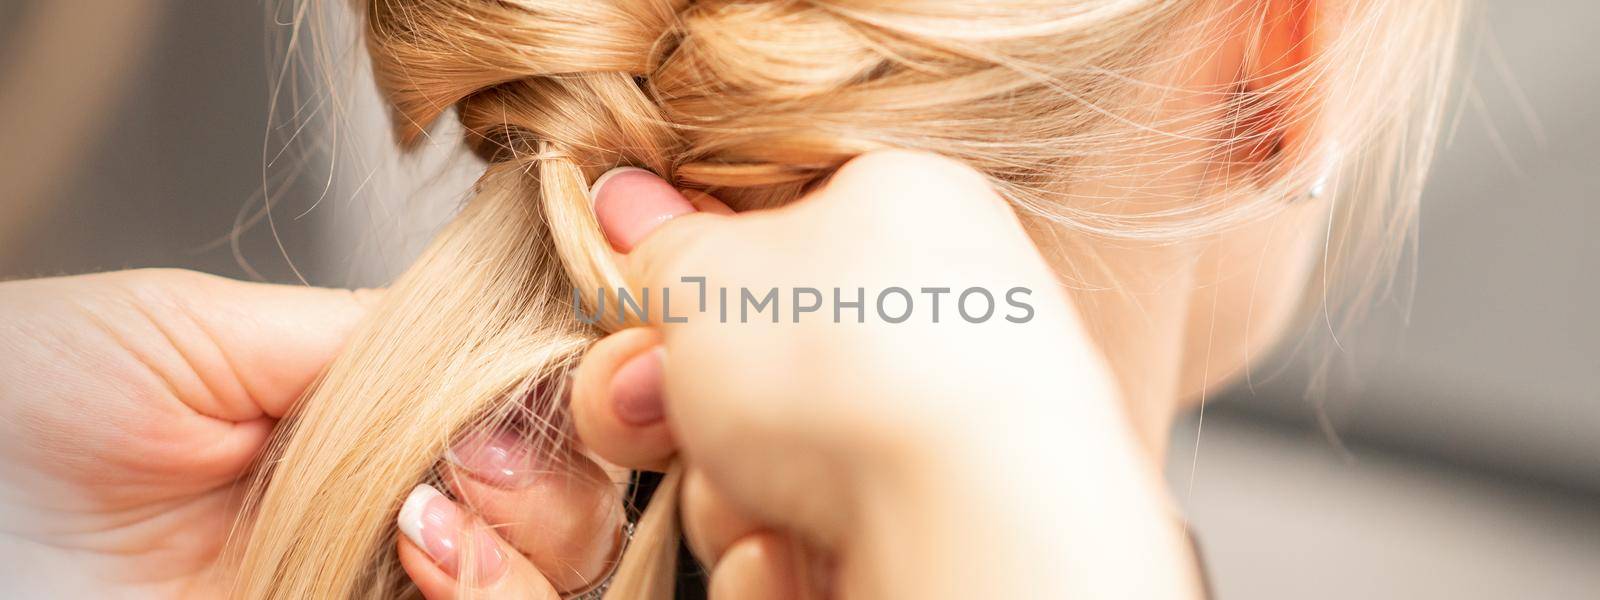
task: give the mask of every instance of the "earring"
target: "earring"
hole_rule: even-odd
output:
[[[1329,182],[1329,177],[1325,174],[1315,181],[1309,190],[1307,196],[1311,200],[1320,200],[1327,195]]]
[[[1324,155],[1323,169],[1309,189],[1306,197],[1310,200],[1319,200],[1325,197],[1330,193],[1334,180],[1338,176],[1340,157],[1337,143],[1330,142]]]

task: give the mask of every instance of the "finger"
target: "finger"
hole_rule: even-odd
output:
[[[727,220],[734,212],[725,205],[704,193],[690,192],[687,196],[653,173],[632,167],[625,167],[606,172],[591,185],[591,200],[596,219],[613,248],[625,256],[618,257],[630,284],[648,289],[661,287],[661,283],[680,284],[675,278],[669,282],[658,281],[655,277],[668,275],[660,266],[679,254],[678,250],[694,240],[704,241],[710,236],[698,234]],[[648,253],[638,251],[648,238],[652,248]],[[652,305],[650,314],[664,314],[665,308]]]
[[[659,336],[650,330],[636,329],[615,333],[591,347],[576,371],[571,399],[574,422],[582,440],[598,456],[613,464],[637,469],[662,470],[674,451],[669,431],[663,422],[664,412],[661,395],[661,355],[649,353],[659,345]],[[649,171],[628,167],[605,172],[590,188],[597,221],[615,249],[625,254],[666,222],[699,212],[714,216],[733,215],[731,208],[703,192],[678,190]]]
[[[800,568],[800,553],[793,543],[782,536],[770,533],[747,536],[731,546],[712,571],[708,591],[709,600],[740,600],[753,599],[776,600],[799,600],[807,597]]]
[[[585,589],[609,571],[619,549],[625,516],[621,490],[595,462],[570,448],[538,448],[528,435],[501,427],[468,435],[448,452],[444,478],[453,494],[487,523],[516,551],[526,556],[557,590],[568,592]]]
[[[743,516],[711,484],[702,471],[691,468],[686,474],[682,488],[680,509],[685,539],[696,558],[704,565],[716,566],[729,547],[739,540],[758,532],[761,528],[756,522]]]
[[[680,191],[696,210],[698,212],[730,216],[736,214],[734,210],[718,199],[704,192],[686,189]]]
[[[591,346],[579,364],[574,376],[570,408],[575,428],[584,445],[598,456],[616,465],[643,470],[664,470],[667,460],[673,455],[675,446],[664,418],[661,375],[662,359],[659,334],[651,328],[631,328],[610,335]]]
[[[598,178],[590,188],[596,218],[609,241],[618,252],[626,253],[632,250],[643,238],[665,222],[679,216],[696,212],[696,207],[681,193],[664,180],[648,171],[632,167],[621,167],[607,172]]]
[[[397,549],[400,564],[427,600],[453,600],[464,597],[479,598],[532,598],[544,600],[559,600],[557,592],[537,569],[482,522],[430,486],[424,484],[417,487],[407,499],[400,512],[397,523],[402,534]]]

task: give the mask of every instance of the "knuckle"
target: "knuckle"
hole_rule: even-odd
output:
[[[945,214],[969,217],[979,213],[990,213],[1005,203],[990,178],[970,165],[948,157],[928,152],[903,150],[886,150],[863,154],[842,166],[828,187],[853,196],[859,195],[876,210],[889,211],[903,215],[902,211],[913,210],[924,216]]]
[[[887,149],[863,153],[847,162],[839,169],[839,176],[852,176],[863,174],[892,177],[917,174],[925,170],[939,170],[958,163],[941,155],[927,151],[903,149]]]
[[[603,543],[613,537],[620,523],[617,517],[619,511],[608,507],[591,510],[573,510],[565,519],[553,520],[539,531],[527,532],[556,554],[566,558],[582,558],[585,563],[596,555],[602,557],[607,554],[609,544]]]
[[[144,268],[104,274],[124,287],[141,289],[152,288],[184,288],[205,285],[219,279],[218,277],[190,270],[171,268]]]
[[[203,297],[206,290],[226,280],[219,277],[189,270],[166,268],[148,268],[107,273],[93,277],[103,277],[100,281],[106,284],[113,294],[119,294],[129,301],[148,307],[165,307],[182,306],[186,298]]]
[[[969,191],[976,189],[990,189],[990,183],[986,176],[966,163],[946,156],[924,151],[900,150],[884,150],[862,154],[841,167],[836,177],[852,180],[860,179],[912,189]]]
[[[527,497],[516,510],[506,506],[485,515],[485,520],[498,528],[507,543],[522,553],[542,572],[563,588],[578,587],[602,573],[608,562],[615,554],[623,519],[621,505],[613,501],[601,502],[586,493],[578,492],[564,498],[546,496],[542,498]]]
[[[358,288],[351,290],[347,290],[350,300],[363,309],[371,310],[377,308],[384,296],[385,290],[382,288]]]

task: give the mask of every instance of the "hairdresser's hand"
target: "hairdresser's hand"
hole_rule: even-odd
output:
[[[226,580],[216,564],[243,494],[233,486],[261,448],[272,427],[340,347],[364,311],[361,293],[244,283],[182,271],[133,271],[0,284],[0,564],[6,565],[5,588],[22,597],[221,597]]]
[[[0,284],[0,563],[7,574],[0,589],[19,597],[225,597],[233,573],[218,560],[245,495],[238,479],[259,453],[270,431],[345,342],[364,313],[370,293],[243,283],[182,271],[135,271]],[[500,454],[498,478],[451,477],[455,493],[472,497],[483,510],[501,510],[492,516],[519,522],[505,554],[511,581],[555,593],[552,585],[574,587],[596,574],[613,552],[616,523],[594,518],[617,512],[596,510],[611,485],[583,485],[606,477],[585,459],[569,477],[549,477],[545,485],[525,485],[528,471],[506,470],[514,456]],[[502,449],[487,435],[470,438],[457,454],[460,469],[487,464]],[[439,568],[426,559],[407,561],[408,570],[424,574],[444,598],[454,590]],[[425,556],[412,545],[410,559]]]
[[[651,327],[621,331],[596,344],[579,367],[572,406],[580,436],[597,453],[624,466],[658,469],[675,453],[690,466],[681,508],[690,544],[712,570],[713,598],[796,597],[822,588],[851,597],[1183,597],[1194,592],[1192,568],[1150,465],[1138,449],[1116,401],[1112,379],[1062,289],[1013,213],[979,175],[960,164],[922,154],[872,153],[846,164],[826,185],[789,207],[736,215],[704,195],[681,196],[661,179],[636,171],[614,175],[596,186],[596,212],[631,286],[650,289]],[[775,287],[777,303],[759,312],[743,296],[757,302]],[[670,290],[671,314],[663,313],[663,290]],[[910,293],[880,296],[895,287]]]

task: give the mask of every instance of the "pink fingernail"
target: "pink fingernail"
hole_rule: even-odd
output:
[[[648,171],[633,167],[620,167],[607,172],[599,177],[591,187],[591,197],[596,218],[611,244],[619,252],[630,252],[645,236],[665,222],[677,216],[695,212],[694,206],[680,193],[662,178]]]
[[[471,557],[475,564],[474,576],[476,585],[485,585],[498,579],[506,570],[506,559],[491,533],[472,527],[470,520],[459,507],[430,485],[420,484],[410,493],[400,511],[397,523],[401,533],[422,549],[451,577],[459,577],[464,543],[474,543]]]
[[[548,469],[541,462],[534,447],[523,435],[501,428],[472,433],[453,446],[445,455],[447,461],[469,472],[474,478],[494,486],[510,489],[521,489],[529,486]]]
[[[619,368],[611,384],[611,392],[614,408],[620,420],[633,426],[645,426],[660,421],[664,416],[662,368],[664,351],[660,346],[631,359]]]

